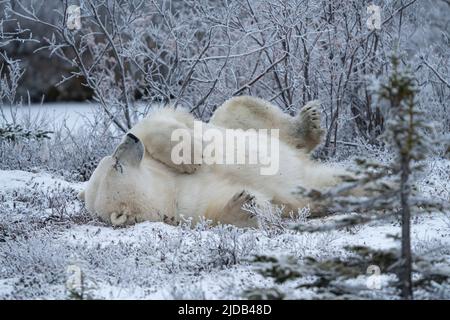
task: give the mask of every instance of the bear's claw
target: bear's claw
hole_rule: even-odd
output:
[[[297,118],[294,122],[292,134],[296,136],[298,140],[296,146],[298,149],[305,148],[310,151],[316,147],[320,143],[323,131],[320,125],[321,123],[321,116],[320,105],[319,101],[316,100],[308,102],[301,110]]]
[[[306,127],[304,128],[312,128],[316,129],[320,128],[321,112],[319,109],[320,105],[318,101],[314,100],[309,102],[301,109],[299,117],[300,117],[301,125]]]
[[[252,194],[249,193],[245,190],[235,194],[231,200],[231,203],[237,206],[242,207],[244,204],[252,202],[255,198]]]

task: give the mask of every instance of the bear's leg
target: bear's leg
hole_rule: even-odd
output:
[[[250,129],[268,129],[275,128],[279,129],[287,123],[291,117],[288,115],[283,113],[281,109],[262,99],[249,96],[238,96],[230,99],[223,103],[214,113],[210,121],[210,123],[221,127],[233,129],[241,129],[245,130]]]
[[[307,153],[314,149],[321,141],[323,131],[320,126],[320,105],[318,101],[310,101],[304,106],[296,117],[292,117],[284,112],[279,108],[265,100],[248,96],[232,97],[216,110],[210,121],[213,124],[227,128],[238,129],[280,129],[280,140],[298,149],[304,149]]]
[[[243,209],[244,204],[251,204],[255,197],[246,191],[244,189],[243,191],[236,193],[228,202],[223,209],[223,213],[219,216],[217,220],[224,224],[231,224],[235,225],[239,227],[258,227],[258,222],[256,217],[252,213]]]
[[[301,110],[294,120],[291,125],[290,131],[290,135],[295,138],[296,148],[299,149],[304,149],[308,152],[314,149],[321,141],[322,136],[324,131],[320,127],[321,118],[320,105],[318,100],[308,102]]]

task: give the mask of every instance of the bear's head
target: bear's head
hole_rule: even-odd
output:
[[[125,225],[149,219],[148,215],[157,212],[152,202],[154,198],[150,184],[154,176],[143,161],[145,151],[142,143],[135,135],[128,133],[114,152],[113,155],[104,157],[100,162],[87,183],[85,190],[79,192],[79,199],[84,201],[87,209],[92,214],[98,216],[101,220],[114,225]]]

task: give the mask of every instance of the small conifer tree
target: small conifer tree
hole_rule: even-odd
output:
[[[423,162],[434,142],[424,133],[428,127],[424,120],[424,114],[417,108],[415,98],[417,93],[416,80],[409,72],[400,70],[399,58],[394,56],[392,60],[392,72],[385,84],[381,85],[378,93],[380,102],[387,105],[386,117],[388,120],[386,130],[383,135],[386,147],[392,150],[395,156],[393,160],[386,164],[364,159],[356,159],[356,168],[351,169],[353,174],[342,178],[342,182],[338,186],[322,192],[315,190],[299,189],[299,195],[308,197],[330,210],[334,216],[330,221],[319,225],[304,223],[295,225],[293,229],[303,232],[316,232],[332,230],[399,216],[401,221],[401,248],[400,253],[377,251],[363,247],[347,247],[359,257],[348,261],[334,260],[321,262],[309,259],[302,265],[289,264],[289,268],[278,258],[265,256],[255,258],[256,262],[264,266],[261,270],[262,274],[274,278],[275,283],[289,281],[305,275],[319,275],[320,282],[316,287],[324,287],[325,282],[327,289],[351,295],[348,290],[343,290],[335,280],[347,278],[356,274],[355,268],[359,264],[368,264],[376,257],[385,264],[386,269],[396,270],[402,299],[413,299],[412,270],[413,257],[411,249],[410,227],[412,214],[432,209],[442,211],[448,209],[448,204],[425,198],[416,191],[413,185],[415,175],[423,170]],[[386,261],[392,262],[397,268],[389,267]],[[278,280],[278,275],[283,276]]]

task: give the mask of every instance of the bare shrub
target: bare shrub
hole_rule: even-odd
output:
[[[450,91],[448,87],[448,39],[437,37],[427,22],[432,16],[441,30],[446,30],[446,16],[439,15],[445,2],[432,6],[426,1],[385,1],[380,4],[381,22],[379,29],[367,28],[369,1],[294,0],[275,3],[269,0],[247,1],[207,2],[195,0],[183,1],[81,1],[82,28],[73,30],[67,27],[68,2],[55,3],[55,15],[49,16],[38,10],[41,0],[22,0],[7,8],[10,17],[19,21],[26,21],[49,28],[54,34],[53,38],[39,39],[42,46],[71,65],[74,69],[70,76],[63,78],[62,82],[79,77],[84,78],[87,86],[91,88],[105,118],[125,133],[145,111],[160,102],[186,106],[196,115],[206,120],[224,100],[232,96],[244,94],[256,95],[271,101],[287,112],[293,114],[309,100],[318,98],[322,101],[326,134],[324,154],[334,154],[339,146],[350,146],[356,136],[373,145],[379,144],[379,136],[384,130],[384,113],[371,89],[373,82],[381,81],[390,69],[388,57],[393,49],[407,53],[410,63],[423,81],[419,85],[424,95],[418,99],[419,104],[437,111],[430,115],[430,120],[437,120],[446,128],[450,122],[444,107]],[[416,34],[430,34],[431,48],[418,39]],[[139,111],[138,104],[145,106],[144,111]],[[437,70],[436,65],[445,66],[443,70]],[[411,34],[409,41],[403,39]]]

